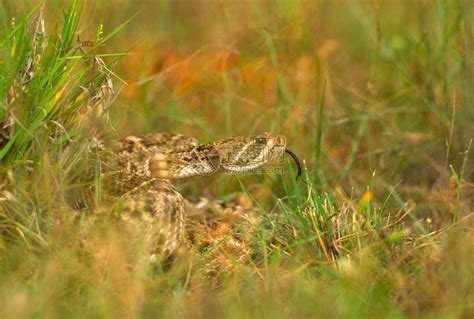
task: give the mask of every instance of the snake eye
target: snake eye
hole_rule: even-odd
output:
[[[264,144],[266,143],[266,139],[262,137],[260,137],[256,139],[256,143],[259,144]]]

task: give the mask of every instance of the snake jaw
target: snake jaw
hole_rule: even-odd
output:
[[[286,146],[285,151],[285,152],[289,154],[290,156],[295,162],[297,166],[297,172],[296,181],[302,174],[302,166],[300,161],[296,154],[288,148]]]

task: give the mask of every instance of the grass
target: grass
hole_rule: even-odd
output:
[[[303,317],[468,318],[474,316],[473,148],[474,129],[473,86],[473,6],[469,1],[407,2],[348,2],[310,1],[201,2],[195,1],[48,3],[33,6],[28,2],[4,1],[0,6],[0,95],[3,102],[0,111],[0,316],[5,318],[46,317],[151,317]],[[107,223],[93,226],[89,240],[93,249],[83,247],[75,212],[68,202],[70,192],[86,187],[76,182],[88,166],[88,150],[93,136],[122,136],[161,131],[181,132],[206,142],[229,136],[269,131],[284,133],[291,148],[301,156],[306,167],[303,180],[296,181],[289,165],[283,175],[215,176],[180,186],[188,197],[205,196],[248,205],[257,210],[259,223],[237,225],[246,231],[253,257],[244,264],[233,260],[231,273],[222,273],[218,284],[201,274],[210,255],[193,246],[188,257],[174,264],[152,267],[141,258],[147,254],[138,232],[128,237]]]

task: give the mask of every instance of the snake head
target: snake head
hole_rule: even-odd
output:
[[[225,139],[212,143],[219,154],[221,169],[228,172],[245,172],[259,167],[265,164],[278,160],[282,160],[285,152],[288,152],[298,165],[298,171],[300,175],[301,165],[294,153],[288,150],[286,146],[286,140],[284,136],[271,133],[264,133],[259,135],[242,137],[233,137]]]
[[[150,159],[150,168],[151,176],[161,179],[177,180],[212,174],[218,171],[223,171],[233,173],[238,173],[247,172],[257,168],[265,164],[278,160],[282,160],[285,152],[287,153],[294,159],[298,166],[298,177],[301,173],[301,165],[295,154],[286,147],[286,140],[284,136],[270,133],[263,133],[263,134],[251,136],[240,136],[227,138],[205,145],[201,145],[182,150],[169,152],[165,154],[157,154]]]

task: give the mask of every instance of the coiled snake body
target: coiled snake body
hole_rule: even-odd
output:
[[[300,174],[301,166],[297,158],[286,146],[286,141],[283,136],[269,133],[254,136],[232,137],[205,144],[199,143],[196,139],[168,133],[160,133],[141,136],[130,136],[107,146],[101,145],[97,156],[100,164],[99,173],[102,197],[110,203],[120,206],[120,218],[123,220],[144,219],[149,227],[147,237],[152,241],[153,253],[164,255],[169,255],[184,243],[186,219],[183,197],[172,183],[219,172],[245,172],[259,167],[277,159],[281,159],[285,152],[289,153],[298,165],[298,174]]]

